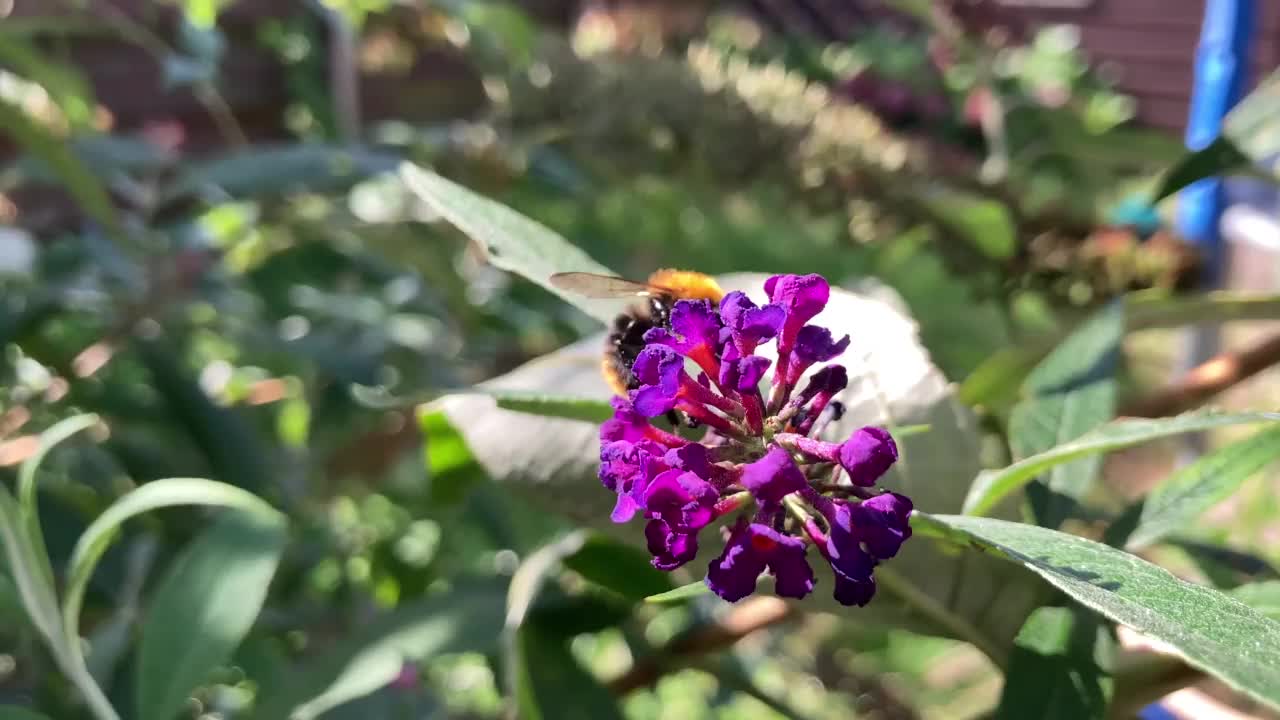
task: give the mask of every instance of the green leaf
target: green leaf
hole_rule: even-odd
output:
[[[980,515],[990,511],[1012,493],[1022,488],[1037,476],[1058,465],[1081,458],[1125,448],[1166,437],[1239,424],[1259,423],[1280,420],[1280,413],[1255,413],[1229,414],[1210,412],[1194,412],[1167,419],[1122,419],[1110,422],[1075,440],[1017,462],[1003,469],[980,473],[970,488],[963,506],[963,513],[974,515]]]
[[[1138,525],[1129,536],[1127,547],[1132,550],[1143,548],[1191,525],[1197,517],[1230,495],[1248,479],[1280,458],[1280,426],[1274,426],[1203,456],[1175,472],[1144,499]]]
[[[555,417],[576,420],[598,424],[612,417],[613,409],[609,403],[596,398],[582,398],[513,391],[491,391],[499,408],[548,417]]]
[[[79,616],[85,592],[97,564],[126,521],[139,515],[159,509],[173,506],[200,505],[232,508],[263,518],[278,518],[278,513],[269,504],[251,493],[230,485],[209,480],[190,478],[172,478],[150,482],[123,496],[106,509],[79,537],[68,563],[66,589],[62,607],[63,622],[68,639],[79,654]]]
[[[671,604],[682,603],[692,598],[712,593],[709,587],[703,580],[681,586],[668,591],[646,597],[645,602],[652,604]]]
[[[1162,178],[1155,192],[1152,202],[1157,202],[1200,180],[1229,173],[1249,165],[1250,157],[1238,148],[1234,141],[1223,135],[1204,148],[1187,155],[1171,168]]]
[[[77,635],[67,630],[57,611],[58,606],[52,578],[44,569],[49,565],[48,558],[32,546],[17,502],[4,486],[0,484],[0,546],[6,554],[7,565],[29,619],[41,636],[58,666],[79,692],[99,720],[118,720],[118,715],[87,669]]]
[[[96,415],[89,414],[69,417],[63,420],[41,433],[37,449],[22,463],[17,482],[17,498],[25,527],[39,567],[51,583],[53,578],[38,513],[36,486],[36,474],[48,453],[56,446],[72,436],[97,424],[100,420]]]
[[[569,649],[569,639],[543,630],[533,623],[521,628],[518,633],[516,657],[507,659],[516,663],[516,716],[523,720],[620,720],[624,717],[613,695],[580,665]]]
[[[1224,120],[1223,134],[1232,139],[1242,151],[1256,162],[1268,161],[1280,148],[1280,121],[1276,118],[1280,109],[1280,71],[1272,74],[1258,82],[1254,89],[1233,108]]]
[[[1119,362],[1124,329],[1123,304],[1115,302],[1098,313],[1069,337],[1028,375],[1024,388],[1029,397],[1013,407],[1009,426],[1010,442],[1015,458],[1020,460],[1044,452],[1079,437],[1114,417],[1116,398],[1115,374]],[[1053,467],[1040,482],[1045,492],[1030,495],[1039,525],[1057,528],[1092,489],[1101,464],[1101,456],[1091,456]]]
[[[1163,541],[1164,545],[1176,548],[1187,556],[1214,586],[1224,590],[1255,582],[1280,579],[1280,572],[1265,559],[1254,554],[1215,544],[1184,537],[1170,537]]]
[[[1027,717],[1048,720],[1103,720],[1113,692],[1111,675],[1115,650],[1115,641],[1110,628],[1101,623],[1096,615],[1075,607],[1041,607],[1033,613],[1018,635],[995,720],[1022,720]]]
[[[619,303],[588,299],[560,289],[550,284],[549,277],[558,272],[577,271],[612,274],[608,269],[552,231],[503,205],[479,195],[432,172],[409,163],[400,166],[401,178],[410,191],[478,245],[490,263],[499,268],[515,273],[544,288],[604,323],[610,323],[618,313]]]
[[[440,654],[455,652],[485,652],[495,647],[502,624],[505,588],[491,583],[473,586],[456,586],[449,591],[400,608],[363,625],[336,645],[314,654],[315,659],[277,686],[265,689],[253,717],[262,720],[310,720],[330,709],[379,689],[396,677],[406,661],[421,661]]]
[[[1193,295],[1170,295],[1162,291],[1144,291],[1127,294],[1124,299],[1127,332],[1176,327],[1201,323],[1273,319],[1280,314],[1280,295],[1218,291]],[[1016,390],[1035,366],[1067,337],[1069,332],[1026,339],[994,353],[972,370],[961,384],[958,395],[960,400],[971,406],[1000,404],[1013,397]]]
[[[317,192],[339,192],[375,175],[393,172],[400,160],[397,155],[361,148],[347,148],[321,144],[284,144],[251,147],[191,165],[169,191],[167,200],[193,194],[226,199],[254,199],[302,191]]]
[[[47,716],[28,709],[12,705],[4,705],[0,707],[0,720],[51,720]]]
[[[154,341],[135,340],[131,346],[146,367],[155,388],[181,427],[198,446],[208,461],[215,478],[259,493],[265,492],[277,483],[269,465],[269,454],[262,439],[238,409],[221,406],[212,401],[191,374],[178,364],[171,344]]]
[[[423,406],[418,414],[420,427],[424,440],[424,460],[428,474],[429,492],[433,502],[448,505],[461,502],[471,487],[484,480],[484,470],[477,464],[464,440],[443,412]]]
[[[1249,606],[1265,616],[1276,621],[1280,621],[1280,580],[1269,581],[1242,585],[1227,592],[1230,596]]]
[[[996,259],[1007,259],[1012,257],[1017,249],[1016,229],[1007,208],[999,202],[958,192],[946,192],[927,197],[921,201],[923,206],[951,231],[967,241],[975,248],[988,257]]]
[[[1113,620],[1171,646],[1191,665],[1217,677],[1228,684],[1273,707],[1280,707],[1280,666],[1274,662],[1280,650],[1280,624],[1217,590],[1183,581],[1163,569],[1130,554],[1090,540],[1036,526],[994,519],[959,516],[932,516],[916,512],[912,526],[922,534],[968,545],[1029,569],[1078,602]]]
[[[137,713],[144,720],[171,720],[195,688],[208,679],[212,671],[227,661],[251,628],[262,607],[288,537],[282,517],[230,515],[206,530],[178,557],[151,597],[147,619],[142,628],[135,672]]]
[[[641,600],[672,588],[670,575],[653,567],[648,553],[636,547],[617,542],[598,534],[594,534],[587,538],[579,550],[563,559],[564,565],[590,581],[602,586],[632,600]]]

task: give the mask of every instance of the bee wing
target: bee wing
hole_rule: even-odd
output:
[[[565,272],[551,275],[548,282],[560,289],[576,293],[589,298],[604,299],[655,295],[663,290],[641,282],[628,280],[619,277],[585,272]]]

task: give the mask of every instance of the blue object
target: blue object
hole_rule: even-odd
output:
[[[1175,715],[1161,705],[1157,704],[1151,704],[1138,713],[1139,720],[1179,720]]]
[[[1132,229],[1140,240],[1147,240],[1161,228],[1161,219],[1157,210],[1145,195],[1135,195],[1127,198],[1110,210],[1107,215],[1108,224]]]
[[[1204,20],[1195,59],[1194,83],[1185,140],[1187,147],[1194,151],[1205,148],[1219,137],[1226,114],[1239,100],[1246,86],[1250,47],[1255,23],[1255,0],[1206,0]],[[1222,245],[1218,225],[1224,206],[1223,180],[1214,178],[1198,182],[1183,190],[1178,199],[1177,224],[1180,235],[1201,248],[1205,262],[1205,285],[1215,286],[1220,282],[1224,266]]]

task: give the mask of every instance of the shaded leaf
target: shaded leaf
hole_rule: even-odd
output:
[[[1078,437],[1114,417],[1116,398],[1116,374],[1124,329],[1123,304],[1114,301],[1070,336],[1028,375],[1023,387],[1028,397],[1013,408],[1009,426],[1010,442],[1016,461],[1044,452]],[[1101,456],[1091,456],[1053,467],[1040,481],[1049,492],[1029,495],[1039,524],[1048,527],[1058,527],[1092,488],[1101,464]]]
[[[670,604],[681,603],[692,598],[711,593],[710,589],[703,580],[681,586],[665,592],[646,597],[645,602],[653,604]]]
[[[261,609],[288,537],[282,518],[251,518],[235,515],[225,518],[205,531],[178,557],[151,597],[147,619],[142,628],[135,672],[137,713],[144,720],[167,720],[173,717],[198,685],[207,680],[213,670],[225,663],[251,628]]]
[[[1232,138],[1221,136],[1204,148],[1186,155],[1163,176],[1155,192],[1152,202],[1157,202],[1200,180],[1229,173],[1249,165],[1250,157],[1240,150]]]
[[[946,228],[971,244],[974,248],[990,258],[1007,259],[1013,256],[1017,249],[1016,229],[1009,211],[999,202],[981,197],[954,192],[949,192],[925,198],[921,202]]]
[[[1110,676],[1114,659],[1115,641],[1110,628],[1104,625],[1096,615],[1075,607],[1043,607],[1033,612],[1017,637],[999,706],[995,714],[996,720],[1021,720],[1025,718],[1083,720],[1104,718],[1113,692],[1113,682]]]
[[[406,661],[420,661],[439,654],[454,652],[485,652],[495,647],[502,624],[505,588],[496,584],[478,584],[473,586],[457,586],[450,591],[400,608],[361,626],[336,645],[325,650],[278,685],[264,690],[253,717],[263,720],[305,720],[383,687],[397,676]]]
[[[517,640],[518,651],[515,658],[508,658],[518,664],[514,670],[517,681],[515,698],[518,717],[522,720],[620,720],[624,717],[613,695],[580,665],[569,650],[569,638],[545,631],[535,624],[529,624],[519,629]]]
[[[589,580],[632,600],[641,600],[673,588],[669,574],[658,570],[652,566],[648,553],[632,545],[626,545],[603,536],[596,534],[587,538],[581,548],[564,559],[564,565]]]
[[[1170,295],[1161,291],[1144,291],[1128,294],[1124,299],[1127,332],[1214,322],[1273,319],[1280,313],[1280,295],[1223,291],[1195,294]],[[993,354],[972,370],[961,384],[958,396],[966,405],[999,405],[1011,399],[1032,369],[1071,333],[1067,332],[1022,340]]]
[[[149,340],[138,340],[132,345],[149,374],[152,383],[177,421],[200,449],[216,479],[257,492],[264,492],[274,485],[274,477],[269,468],[267,449],[246,419],[237,409],[220,406],[212,401],[192,376],[176,362],[172,344]]]
[[[1280,426],[1275,426],[1216,450],[1179,469],[1154,489],[1144,500],[1138,524],[1128,538],[1127,548],[1136,549],[1148,546],[1173,533],[1187,528],[1203,513],[1230,495],[1248,479],[1280,458]]]
[[[1280,621],[1280,580],[1269,581],[1242,585],[1227,592],[1230,596],[1251,607],[1260,613],[1273,620]]]
[[[172,478],[150,482],[119,498],[91,523],[77,540],[68,564],[66,587],[62,607],[63,621],[69,638],[79,638],[79,616],[86,589],[99,560],[129,519],[159,509],[176,506],[199,505],[231,508],[264,518],[276,518],[279,514],[264,501],[251,493],[225,483],[193,478]]]
[[[1280,572],[1266,560],[1253,554],[1214,544],[1182,537],[1172,537],[1163,541],[1165,545],[1177,548],[1187,555],[1215,586],[1221,589],[1228,589],[1252,582],[1280,579]]]
[[[28,709],[12,705],[4,705],[0,707],[0,720],[51,720],[47,716]]]
[[[490,263],[499,268],[515,273],[553,293],[604,323],[610,323],[618,313],[619,303],[587,299],[553,286],[548,279],[557,272],[578,271],[612,274],[608,269],[549,229],[499,203],[479,195],[432,172],[405,162],[400,168],[401,177],[408,189],[478,245]],[[544,393],[554,388],[543,388]]]
[[[1228,684],[1273,707],[1280,707],[1280,666],[1273,661],[1280,650],[1280,624],[1219,591],[1183,581],[1163,569],[1133,555],[1090,540],[1035,526],[995,519],[960,516],[930,516],[916,512],[912,525],[922,535],[930,535],[976,548],[1029,569],[1083,605],[1172,647],[1191,665],[1217,677]]]
[[[348,148],[319,144],[284,144],[250,147],[192,165],[169,190],[170,198],[194,194],[217,200],[266,197],[301,191],[330,192],[345,190],[374,175],[393,172],[401,160],[398,155],[364,148]]]
[[[113,238],[122,239],[122,234],[119,219],[107,193],[103,186],[76,155],[68,143],[37,124],[19,107],[12,104],[6,99],[0,99],[0,126],[15,143],[45,165],[86,214],[109,232]]]
[[[1004,469],[983,471],[974,482],[964,502],[964,513],[980,515],[988,512],[1008,497],[1009,493],[1018,491],[1037,476],[1058,465],[1080,458],[1133,446],[1161,438],[1233,425],[1259,423],[1280,420],[1280,413],[1249,413],[1235,414],[1208,412],[1194,412],[1167,419],[1122,419],[1111,422],[1075,440],[1058,446],[1050,450],[1014,463]]]

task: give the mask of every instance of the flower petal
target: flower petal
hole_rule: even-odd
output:
[[[864,427],[854,432],[846,442],[841,445],[839,453],[839,462],[849,475],[850,480],[855,486],[870,487],[889,470],[898,457],[898,449],[892,437],[886,429],[878,427]]]
[[[763,457],[756,461],[744,466],[741,481],[742,485],[753,494],[761,505],[767,507],[779,504],[786,495],[804,488],[807,484],[804,476],[794,462],[788,452],[778,445],[771,445]]]

